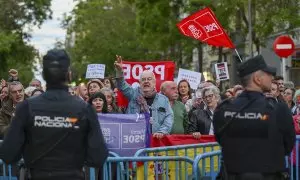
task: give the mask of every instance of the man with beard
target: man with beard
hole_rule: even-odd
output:
[[[228,99],[218,106],[214,114],[213,122],[216,138],[222,148],[222,156],[224,160],[223,169],[220,173],[221,177],[227,176],[230,179],[257,180],[281,180],[285,170],[285,156],[290,154],[293,148],[295,140],[295,132],[293,124],[293,119],[291,113],[286,104],[280,102],[276,103],[264,96],[263,92],[270,91],[273,77],[276,72],[275,68],[267,66],[262,56],[259,55],[242,63],[238,69],[242,84],[245,89],[236,99]]]
[[[15,109],[16,109],[16,105],[24,100],[24,89],[22,84],[18,81],[14,81],[10,83],[8,83],[8,88],[9,98],[4,104],[0,112],[0,130],[1,136],[4,136],[7,132],[12,120],[12,117],[14,117]]]
[[[172,129],[170,134],[185,134],[186,132],[187,125],[188,121],[188,116],[185,107],[185,105],[181,102],[177,100],[179,96],[177,85],[175,82],[171,81],[166,81],[161,84],[161,93],[168,97],[169,100],[174,114],[174,121]]]
[[[128,107],[126,113],[131,114],[139,113],[143,113],[150,112],[150,122],[151,126],[150,131],[152,132],[153,136],[160,139],[165,135],[170,133],[172,128],[173,122],[173,112],[167,97],[161,94],[156,92],[156,81],[154,73],[150,71],[146,71],[142,72],[139,82],[141,86],[134,88],[127,83],[124,79],[123,75],[122,60],[122,56],[117,56],[117,60],[114,62],[116,68],[117,74],[117,87],[124,95],[129,101]]]

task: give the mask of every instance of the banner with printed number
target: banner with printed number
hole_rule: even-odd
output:
[[[223,62],[221,63],[216,63],[215,65],[216,79],[221,81],[226,80],[230,79],[229,78],[229,74],[228,69],[227,62]]]
[[[148,70],[153,72],[156,78],[156,90],[158,91],[160,90],[160,86],[163,81],[168,81],[166,80],[173,81],[174,79],[175,63],[172,61],[167,61],[147,62],[137,62],[123,61],[122,64],[123,68],[124,78],[128,84],[129,83],[132,87],[136,88],[139,85],[139,81],[141,73],[145,70]],[[120,91],[118,91],[117,98],[118,105],[122,107],[126,107],[128,103],[127,99],[123,95]]]
[[[192,177],[192,166],[183,162],[179,163],[173,161],[169,161],[168,164],[169,171],[164,170],[167,162],[148,163],[148,176],[144,178],[144,165],[139,165],[137,172],[137,179],[142,180],[154,180],[156,176],[164,180],[168,175],[168,179],[185,179],[185,173],[188,173],[188,177]],[[151,137],[151,147],[159,147],[168,146],[185,145],[192,144],[207,143],[216,142],[215,137],[211,135],[203,135],[200,139],[196,139],[191,135],[168,135],[161,139],[160,140],[156,138]],[[220,146],[216,143],[214,145],[199,147],[201,148],[189,148],[181,150],[177,152],[170,150],[166,152],[161,152],[154,154],[153,153],[147,156],[186,156],[192,159],[194,159],[197,155],[218,150],[220,150]],[[205,172],[218,172],[218,157],[213,157],[212,161],[209,159],[205,159]],[[176,171],[182,171],[178,174],[183,177],[176,177]],[[212,170],[210,164],[210,163],[213,161],[214,165]],[[199,162],[199,168],[201,169],[203,164]],[[183,167],[181,169],[178,167]]]
[[[149,116],[148,114],[98,114],[98,120],[100,124],[104,139],[109,150],[116,153],[120,156],[133,156],[139,149],[147,147],[147,144],[149,144],[148,128]]]

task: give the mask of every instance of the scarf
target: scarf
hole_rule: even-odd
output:
[[[157,92],[156,91],[154,87],[153,91],[145,93],[140,90],[142,89],[139,89],[140,93],[140,96],[139,94],[136,100],[137,100],[137,103],[140,107],[140,113],[141,113],[149,112],[150,111],[145,98],[151,98],[155,97]]]

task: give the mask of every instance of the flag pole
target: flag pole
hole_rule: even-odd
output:
[[[242,62],[242,60],[236,48],[235,47],[235,51],[237,55],[239,58],[240,62]]]

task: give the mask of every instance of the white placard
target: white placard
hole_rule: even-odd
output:
[[[228,69],[227,62],[224,62],[220,63],[216,63],[215,66],[216,75],[216,79],[221,81],[224,80],[228,80],[229,78],[229,74]]]
[[[105,70],[105,65],[103,64],[89,64],[87,67],[86,75],[86,79],[101,78],[103,79],[104,78]]]
[[[184,79],[188,81],[192,89],[197,89],[198,86],[201,81],[201,73],[197,72],[184,69],[179,68],[178,76],[177,80],[177,84],[182,80]]]

